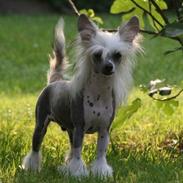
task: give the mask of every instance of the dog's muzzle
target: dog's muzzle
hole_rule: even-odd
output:
[[[106,75],[112,75],[114,72],[114,66],[111,62],[107,62],[109,63],[106,63],[103,69],[103,74]]]

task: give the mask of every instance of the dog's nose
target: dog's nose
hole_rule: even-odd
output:
[[[105,64],[104,69],[104,74],[109,75],[111,75],[113,73],[113,69],[114,67],[112,63],[110,62],[109,62]]]

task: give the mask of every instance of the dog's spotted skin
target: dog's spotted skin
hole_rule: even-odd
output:
[[[112,87],[110,87],[112,84],[112,78],[106,78],[106,76],[102,76],[98,74],[93,73],[88,83],[85,87],[84,92],[84,116],[85,126],[84,128],[86,132],[94,133],[95,132],[102,128],[108,129],[113,119],[113,114],[115,110],[114,105],[113,107],[114,101]]]

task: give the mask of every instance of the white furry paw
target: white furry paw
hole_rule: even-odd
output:
[[[41,153],[39,152],[34,152],[32,151],[28,154],[27,155],[23,160],[22,164],[22,168],[27,171],[28,170],[34,171],[38,171],[38,173],[41,169]]]
[[[91,169],[91,173],[96,176],[105,177],[111,177],[113,176],[113,172],[112,168],[108,165],[106,160],[105,158],[101,158],[97,160],[92,164]]]
[[[71,161],[72,157],[72,152],[71,151],[67,153],[66,152],[65,159],[65,163],[67,164]]]
[[[58,168],[59,171],[67,175],[76,176],[74,177],[88,176],[88,172],[86,167],[82,160],[80,159],[72,158],[68,163],[68,164],[61,166]]]

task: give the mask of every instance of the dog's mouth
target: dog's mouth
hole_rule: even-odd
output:
[[[109,77],[113,75],[114,73],[114,71],[101,71],[103,72],[93,71],[97,74],[100,74],[106,77]]]
[[[105,71],[105,70],[101,73],[106,76],[110,76],[114,74],[114,71]]]

